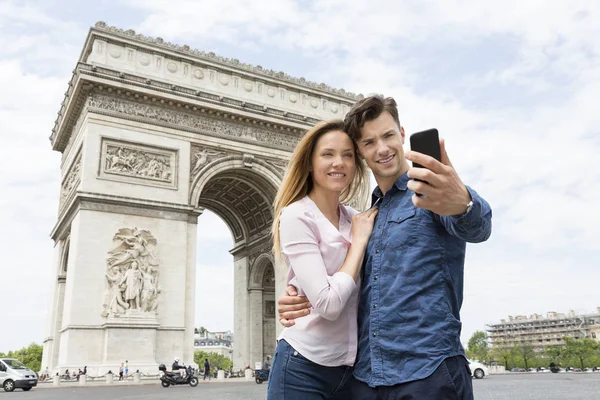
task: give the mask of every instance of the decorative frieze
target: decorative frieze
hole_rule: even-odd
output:
[[[198,115],[141,102],[135,102],[119,97],[95,93],[91,93],[87,102],[88,107],[97,111],[107,111],[111,113],[133,117],[137,120],[145,120],[170,126],[175,129],[184,129],[223,138],[232,138],[249,143],[253,142],[291,151],[298,142],[298,137],[240,123],[235,123],[206,116]]]
[[[174,149],[169,149],[106,138],[102,138],[99,174],[99,178],[108,179],[175,189],[177,188],[178,161],[178,151]]]

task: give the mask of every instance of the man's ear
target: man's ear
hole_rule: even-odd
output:
[[[404,144],[405,140],[405,131],[403,126],[400,126],[400,132],[402,139],[402,144]]]

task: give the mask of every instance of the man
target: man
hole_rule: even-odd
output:
[[[186,370],[185,366],[179,364],[180,359],[177,357],[175,357],[172,366],[172,371],[177,374],[179,374],[183,378],[186,371]]]
[[[204,375],[203,380],[207,380],[205,379],[208,378],[210,382],[210,364],[207,358],[205,358],[204,369]]]
[[[441,162],[423,154],[412,152],[404,154],[403,146],[406,136],[399,120],[395,100],[379,96],[370,96],[356,103],[345,118],[346,129],[356,142],[361,156],[369,166],[378,184],[372,195],[372,204],[377,204],[379,210],[365,255],[358,315],[358,351],[354,371],[354,396],[360,399],[473,399],[471,376],[460,338],[461,325],[459,313],[463,297],[463,279],[466,242],[474,243],[486,241],[491,233],[491,207],[475,191],[462,183],[447,155],[444,141],[440,140]],[[294,319],[308,314],[310,305],[305,297],[284,295],[279,300],[280,323],[292,327]],[[416,162],[426,168],[410,168],[408,161]],[[287,294],[296,295],[295,288],[289,286]]]
[[[271,363],[271,356],[269,355],[267,355],[264,360],[263,362],[262,369],[266,372],[268,373],[270,369]]]

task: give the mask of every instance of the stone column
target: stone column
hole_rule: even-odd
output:
[[[234,340],[233,359],[234,369],[241,369],[250,364],[249,345],[249,336],[247,332],[249,324],[248,317],[248,261],[247,257],[243,256],[234,258]]]
[[[189,215],[187,230],[187,259],[186,276],[185,299],[185,330],[184,339],[183,358],[186,365],[194,363],[194,332],[195,318],[196,296],[196,254],[197,222],[199,214]]]
[[[250,364],[251,368],[255,368],[255,363],[262,363],[263,359],[263,314],[262,305],[263,289],[253,288],[249,290],[249,312],[250,322],[248,331],[250,336]]]

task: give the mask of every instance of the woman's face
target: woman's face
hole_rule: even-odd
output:
[[[325,190],[339,193],[353,181],[356,170],[356,164],[354,146],[351,138],[343,131],[338,130],[329,132],[321,136],[317,142],[311,160],[311,174],[314,184],[314,190]]]

